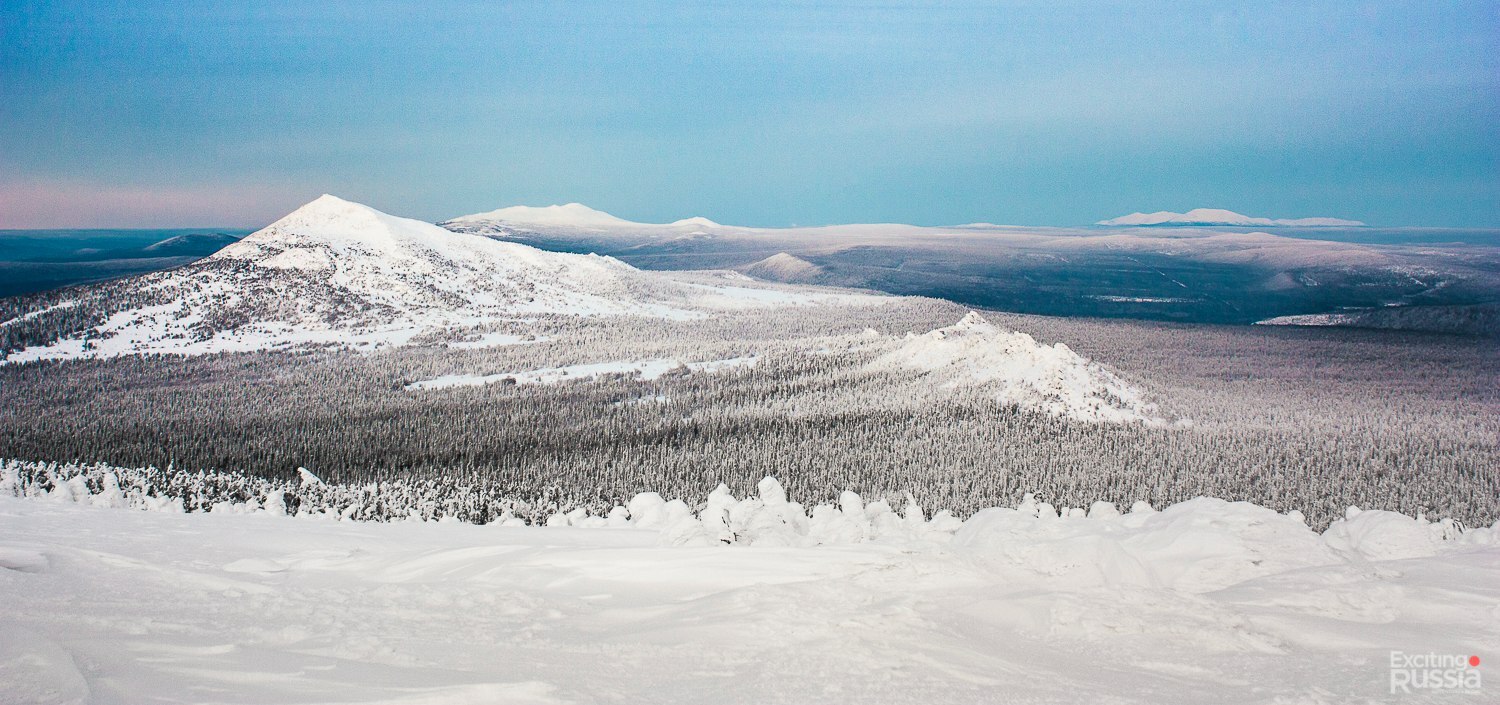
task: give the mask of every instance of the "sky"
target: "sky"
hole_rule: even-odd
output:
[[[261,226],[325,192],[406,216],[432,221],[506,206],[580,202],[635,221],[664,222],[695,215],[752,227],[870,222],[1076,225],[1133,212],[1211,207],[1271,218],[1327,216],[1391,225],[1500,228],[1500,2],[1214,1],[786,2],[314,2],[151,0],[64,2],[5,0],[0,9],[0,228]]]

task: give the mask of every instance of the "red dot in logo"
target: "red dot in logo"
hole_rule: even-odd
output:
[[[1476,655],[1471,655],[1468,662],[1471,667],[1478,667],[1481,662],[1480,658]]]

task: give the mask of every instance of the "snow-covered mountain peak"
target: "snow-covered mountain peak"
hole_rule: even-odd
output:
[[[704,217],[698,216],[682,219],[673,222],[669,224],[670,226],[683,227],[722,227],[719,223]]]
[[[392,217],[366,205],[350,201],[328,194],[324,194],[284,216],[260,232],[270,234],[286,231],[297,231],[301,230],[346,232],[350,230],[383,226],[382,220]]]
[[[518,224],[585,227],[631,226],[635,223],[575,202],[562,205],[553,205],[541,207],[525,206],[512,206],[488,212],[458,217],[446,222],[453,223],[488,222],[514,223]]]
[[[237,259],[266,260],[288,250],[312,248],[324,250],[324,254],[359,252],[368,255],[393,255],[403,249],[419,243],[441,248],[444,244],[460,247],[468,244],[451,232],[428,223],[389,215],[368,206],[325,194],[214,255],[213,259]]]
[[[897,348],[871,362],[872,369],[905,372],[913,371],[928,375],[946,387],[980,387],[996,389],[1001,400],[1025,408],[1087,421],[1160,423],[1153,404],[1147,402],[1141,392],[1126,383],[1110,369],[1079,355],[1062,343],[1045,346],[1026,333],[1003,330],[972,310],[955,325],[907,337]]]
[[[546,251],[383,213],[367,206],[325,195],[207,258],[176,269],[95,286],[67,306],[85,305],[107,321],[102,324],[68,331],[0,360],[94,357],[141,353],[198,353],[255,350],[302,344],[328,344],[369,348],[404,344],[424,334],[537,316],[639,316],[688,320],[713,316],[713,312],[846,301],[879,302],[879,297],[784,290],[682,280],[664,274],[640,271],[614,258]]]

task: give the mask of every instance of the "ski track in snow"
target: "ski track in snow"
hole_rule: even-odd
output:
[[[664,546],[660,530],[496,527],[448,523],[359,523],[255,513],[177,514],[94,507],[62,501],[0,497],[0,700],[7,703],[134,702],[303,703],[778,703],[849,702],[1326,703],[1387,701],[1390,651],[1493,654],[1500,643],[1500,555],[1491,530],[1470,531],[1462,541],[1435,541],[1409,518],[1369,511],[1318,536],[1294,518],[1249,505],[1199,499],[1163,510],[1050,519],[1015,510],[988,510],[965,524],[951,541],[909,539],[838,546]],[[1482,698],[1441,695],[1430,702],[1480,702]]]

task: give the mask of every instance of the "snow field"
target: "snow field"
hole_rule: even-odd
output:
[[[1385,699],[1389,650],[1492,653],[1500,638],[1500,551],[1495,528],[1470,529],[1378,511],[1354,511],[1320,535],[1291,514],[1204,498],[1166,507],[1057,509],[1030,498],[1018,508],[983,510],[965,522],[855,497],[805,510],[768,478],[749,499],[719,489],[697,505],[643,493],[604,517],[555,515],[544,528],[440,522],[350,522],[328,515],[285,517],[274,495],[206,513],[125,510],[139,499],[108,480],[95,492],[75,476],[40,497],[0,499],[0,604],[0,702],[30,703],[167,701],[273,703],[918,702],[1377,702]]]

